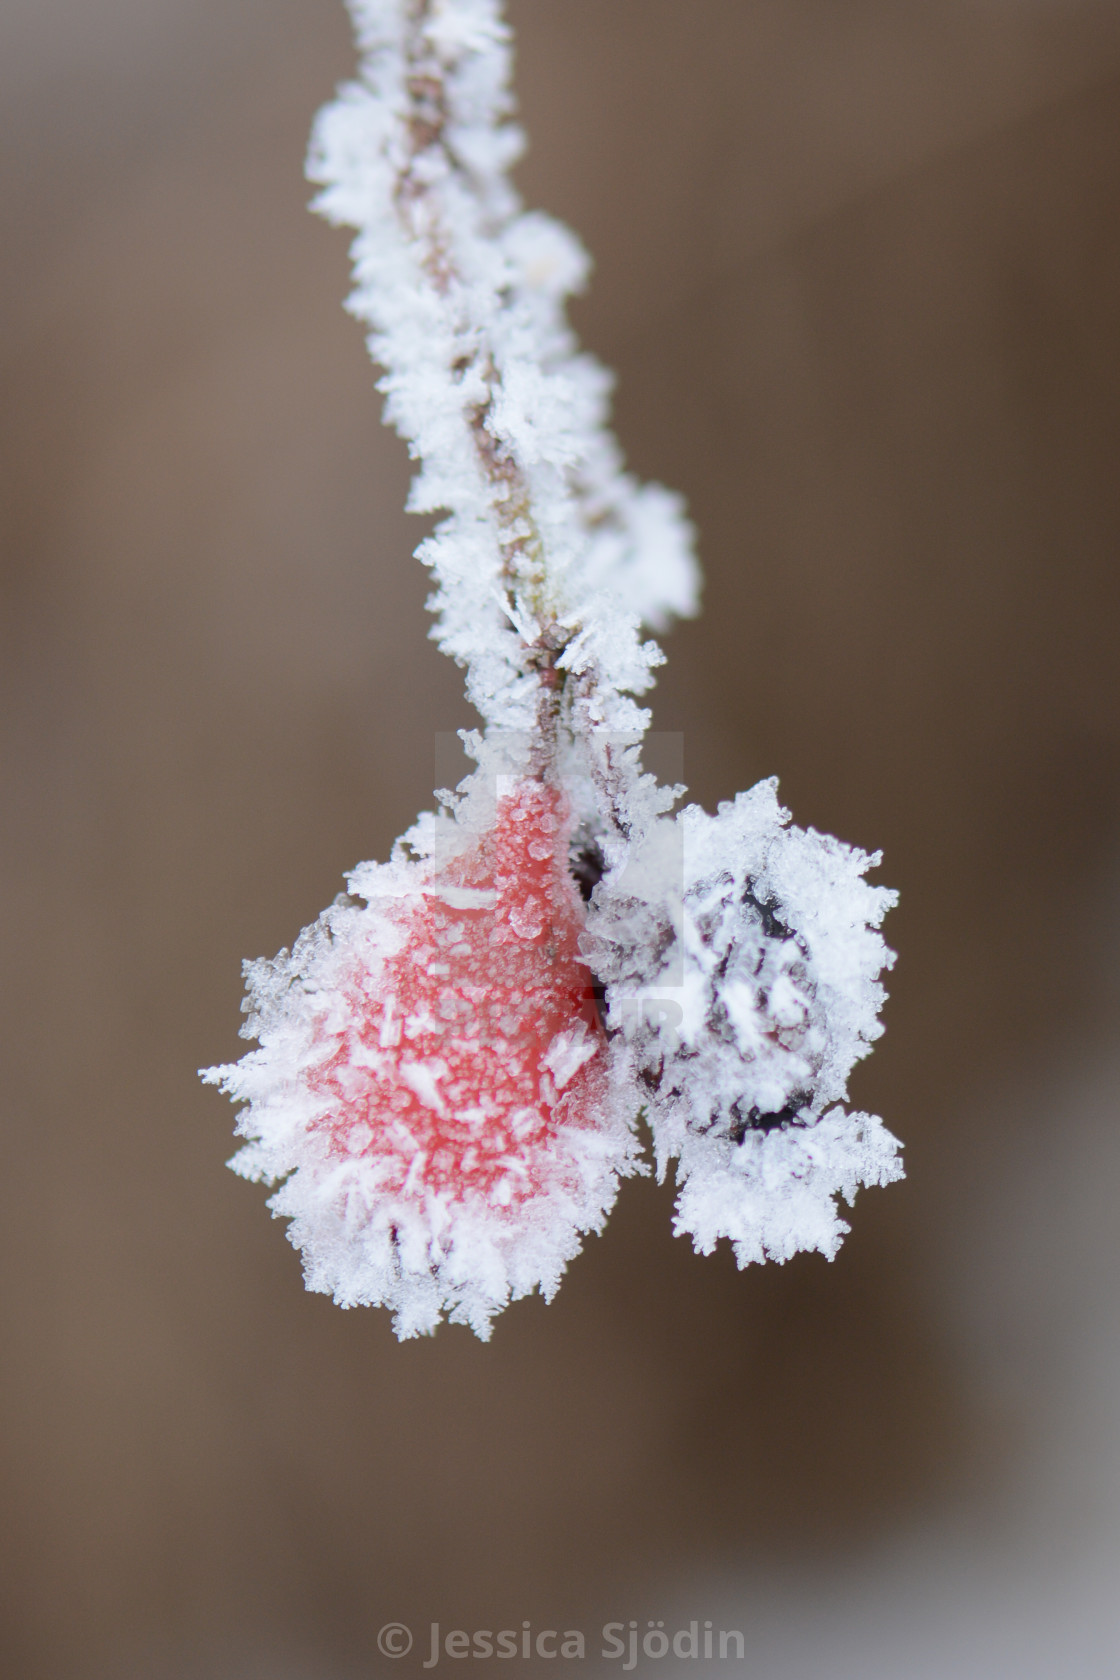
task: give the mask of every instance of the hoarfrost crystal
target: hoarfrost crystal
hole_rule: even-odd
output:
[[[722,1235],[731,1238],[740,1264],[815,1248],[832,1257],[847,1226],[837,1217],[835,1196],[851,1200],[858,1186],[897,1178],[896,1144],[876,1117],[827,1106],[845,1099],[848,1073],[882,1031],[877,1015],[885,994],[876,977],[892,958],[876,929],[896,895],[861,878],[880,858],[789,824],[771,779],[722,807],[714,819],[693,805],[679,815],[684,855],[679,900],[646,891],[638,858],[634,887],[602,890],[593,925],[595,971],[608,982],[609,1020],[618,1027],[618,1056],[645,1101],[660,1172],[675,1157],[682,1188],[676,1224],[706,1254]],[[655,832],[644,844],[656,854],[661,836]]]
[[[622,1175],[642,1170],[637,1129],[647,1121],[660,1174],[675,1160],[680,1191],[676,1224],[705,1253],[728,1236],[741,1263],[816,1248],[831,1257],[845,1229],[835,1199],[900,1176],[896,1142],[874,1116],[844,1112],[848,1074],[879,1033],[880,972],[892,959],[876,929],[895,895],[862,879],[878,858],[791,825],[768,781],[709,816],[641,770],[640,744],[650,716],[638,703],[663,655],[642,633],[695,610],[698,579],[689,525],[676,495],[628,476],[606,423],[610,376],[575,344],[563,308],[589,266],[575,238],[549,217],[522,209],[507,176],[522,141],[510,120],[509,35],[497,0],[349,0],[362,52],[361,78],[320,115],[309,164],[324,215],[355,228],[353,311],[368,325],[389,419],[419,462],[409,506],[444,518],[417,553],[434,575],[435,638],[460,665],[485,728],[466,743],[479,768],[399,842],[389,865],[360,864],[342,897],[275,960],[247,964],[250,1054],[202,1076],[245,1104],[237,1128],[249,1140],[231,1165],[244,1176],[281,1184],[269,1203],[302,1253],[307,1284],[344,1304],[387,1304],[402,1337],[433,1330],[444,1313],[488,1337],[492,1314],[535,1288],[550,1297],[584,1233],[601,1229]]]

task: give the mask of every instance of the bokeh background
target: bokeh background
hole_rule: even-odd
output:
[[[236,1054],[241,957],[276,951],[430,802],[434,735],[469,722],[457,672],[428,643],[403,447],[385,432],[359,329],[345,314],[346,238],[307,214],[302,162],[311,116],[354,62],[339,0],[7,0],[0,15],[3,571],[0,670],[3,1103],[0,1184],[0,1670],[8,1680],[342,1680],[417,1669],[377,1656],[380,1625],[503,1627],[597,1627],[605,1620],[707,1618],[746,1630],[750,1680],[1115,1675],[1120,1658],[1120,1046],[1120,589],[1120,7],[1090,0],[515,0],[527,198],[573,223],[597,260],[578,328],[619,374],[617,424],[632,466],[685,491],[703,539],[705,615],[670,636],[654,726],[683,733],[690,794],[709,805],[774,772],[797,819],[886,854],[882,877],[902,890],[887,1035],[852,1087],[906,1142],[907,1183],[860,1197],[842,1254],[738,1273],[726,1252],[704,1261],[670,1234],[671,1189],[634,1181],[551,1305],[518,1303],[485,1348],[459,1327],[399,1347],[383,1312],[345,1312],[301,1289],[298,1260],[255,1189],[227,1174],[232,1111],[193,1071]]]

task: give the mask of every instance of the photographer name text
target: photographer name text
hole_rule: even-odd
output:
[[[634,1670],[642,1658],[655,1662],[671,1655],[680,1660],[719,1661],[745,1659],[745,1637],[742,1630],[715,1628],[711,1621],[690,1621],[687,1625],[669,1630],[664,1621],[647,1621],[643,1626],[634,1620],[604,1623],[594,1653],[605,1660],[619,1660],[621,1673]],[[434,1669],[444,1660],[585,1660],[588,1654],[588,1639],[582,1630],[545,1628],[536,1630],[526,1620],[519,1629],[443,1629],[438,1621],[429,1624],[427,1641],[428,1653],[421,1665],[426,1670]],[[377,1643],[383,1657],[404,1658],[414,1649],[412,1630],[402,1623],[388,1623],[380,1630]]]

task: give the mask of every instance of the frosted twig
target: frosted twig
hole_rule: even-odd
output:
[[[677,1161],[678,1224],[705,1252],[726,1235],[742,1263],[814,1247],[831,1256],[844,1230],[834,1200],[900,1175],[895,1142],[875,1118],[842,1110],[849,1070],[879,1033],[880,969],[892,959],[876,930],[894,895],[861,878],[878,859],[790,824],[769,781],[709,817],[642,771],[638,751],[650,715],[637,704],[663,654],[639,632],[695,610],[698,574],[680,498],[628,476],[606,422],[610,376],[575,344],[563,307],[589,266],[576,239],[548,216],[523,210],[507,175],[521,148],[509,91],[510,36],[498,0],[349,0],[362,51],[361,75],[319,116],[309,166],[325,216],[355,228],[353,310],[368,326],[387,414],[419,464],[408,506],[443,517],[417,553],[434,574],[435,638],[460,664],[484,730],[465,739],[478,764],[438,819],[423,816],[384,865],[358,865],[342,898],[273,962],[247,964],[250,1054],[203,1076],[243,1103],[236,1171],[282,1184],[270,1203],[303,1253],[307,1283],[342,1302],[393,1306],[400,1336],[432,1330],[445,1312],[488,1336],[492,1314],[535,1287],[550,1296],[585,1232],[601,1228],[621,1175],[642,1169],[636,1127],[647,1121],[660,1174]]]

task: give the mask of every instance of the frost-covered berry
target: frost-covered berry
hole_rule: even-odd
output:
[[[480,836],[464,829],[457,852],[362,866],[349,876],[351,891],[274,961],[247,965],[251,1014],[245,1033],[260,1040],[260,1050],[207,1076],[247,1104],[238,1129],[251,1140],[232,1164],[247,1178],[284,1179],[269,1206],[291,1219],[290,1238],[301,1249],[309,1287],[330,1292],[342,1305],[385,1304],[394,1307],[401,1336],[433,1329],[443,1310],[486,1335],[491,1314],[536,1287],[551,1295],[583,1232],[600,1227],[633,1151],[627,1126],[614,1119],[606,1072],[606,1041],[589,972],[578,951],[584,906],[566,865],[570,822],[560,794],[529,779],[498,798],[492,826]]]
[[[842,1110],[850,1070],[883,1031],[877,1017],[885,996],[878,975],[895,960],[876,929],[897,895],[862,878],[880,858],[790,823],[770,779],[722,807],[714,818],[694,805],[650,830],[598,888],[586,949],[606,987],[610,1023],[652,1131],[660,1174],[675,1157],[681,1185],[676,1229],[692,1234],[698,1249],[709,1253],[720,1236],[730,1238],[741,1264],[814,1248],[832,1256],[847,1228],[836,1213],[835,1196],[851,1199],[860,1184],[883,1184],[902,1175],[895,1141],[876,1117]]]

